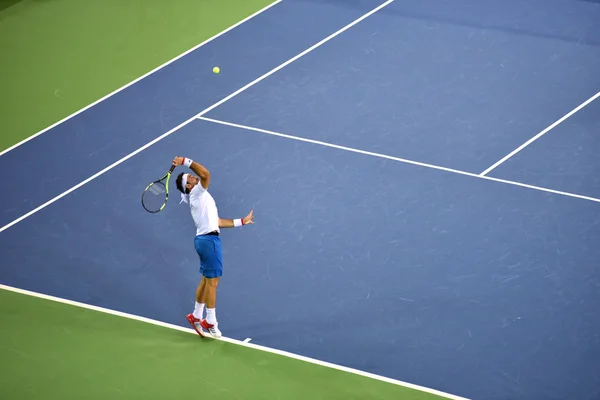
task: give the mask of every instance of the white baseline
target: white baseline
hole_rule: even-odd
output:
[[[468,399],[429,388],[362,371],[315,359],[280,350],[258,345],[249,342],[249,338],[243,341],[225,337],[200,339],[198,340],[218,340],[246,347],[279,355],[338,370],[385,382],[440,396],[446,398],[454,400],[468,400]],[[44,294],[0,284],[0,290],[4,290],[73,306],[126,318],[150,324],[193,334],[197,336],[197,333],[192,329],[147,318],[114,310],[74,301]]]

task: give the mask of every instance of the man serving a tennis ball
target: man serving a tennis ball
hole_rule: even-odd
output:
[[[198,176],[187,173],[180,173],[176,179],[176,185],[181,193],[182,201],[189,204],[192,217],[196,226],[195,247],[200,259],[200,271],[202,275],[201,281],[196,291],[196,299],[194,312],[185,316],[189,322],[200,336],[204,337],[208,334],[216,338],[221,337],[216,316],[216,294],[218,283],[223,271],[221,241],[219,236],[221,228],[232,228],[254,223],[253,210],[244,219],[225,219],[219,218],[216,203],[208,191],[210,180],[210,172],[203,166],[188,158],[182,157],[176,157],[173,161],[174,167],[183,165],[192,170]],[[202,317],[206,305],[206,320]]]

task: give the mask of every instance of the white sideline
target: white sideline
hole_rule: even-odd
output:
[[[147,73],[119,88],[90,104],[66,117],[21,141],[6,149],[0,152],[0,156],[1,156],[13,150],[31,140],[37,137],[72,118],[118,93],[154,73],[192,52],[230,31],[281,2],[283,0],[277,0],[272,3],[224,30],[192,48],[159,66]]]
[[[246,90],[298,59],[312,51],[368,17],[393,2],[395,0],[389,0],[350,23],[327,37],[304,51],[273,69],[216,103],[185,121],[169,131],[158,137],[100,171],[62,193],[25,214],[0,228],[0,233],[32,215],[93,180],[149,147],[175,132],[196,119]]]

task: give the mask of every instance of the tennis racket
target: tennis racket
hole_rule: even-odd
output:
[[[168,199],[168,188],[171,175],[176,166],[174,164],[167,174],[160,179],[149,184],[145,189],[142,195],[142,204],[145,210],[151,213],[156,213],[162,210],[166,206]]]

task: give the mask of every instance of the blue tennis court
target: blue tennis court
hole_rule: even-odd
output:
[[[0,245],[3,256],[0,283],[184,326],[199,278],[193,240],[195,227],[171,179],[170,200],[164,212],[151,216],[140,205],[140,195],[148,183],[165,175],[174,156],[191,157],[212,171],[211,191],[224,218],[241,217],[254,208],[256,225],[222,233],[225,268],[217,306],[220,327],[226,337],[239,339],[475,399],[592,399],[600,397],[600,245],[600,24],[600,5],[596,0],[466,1],[284,0],[263,13],[41,135],[0,156],[0,169],[7,172],[1,190]],[[538,138],[496,165],[538,134]],[[221,74],[212,74],[213,65],[220,65]]]

